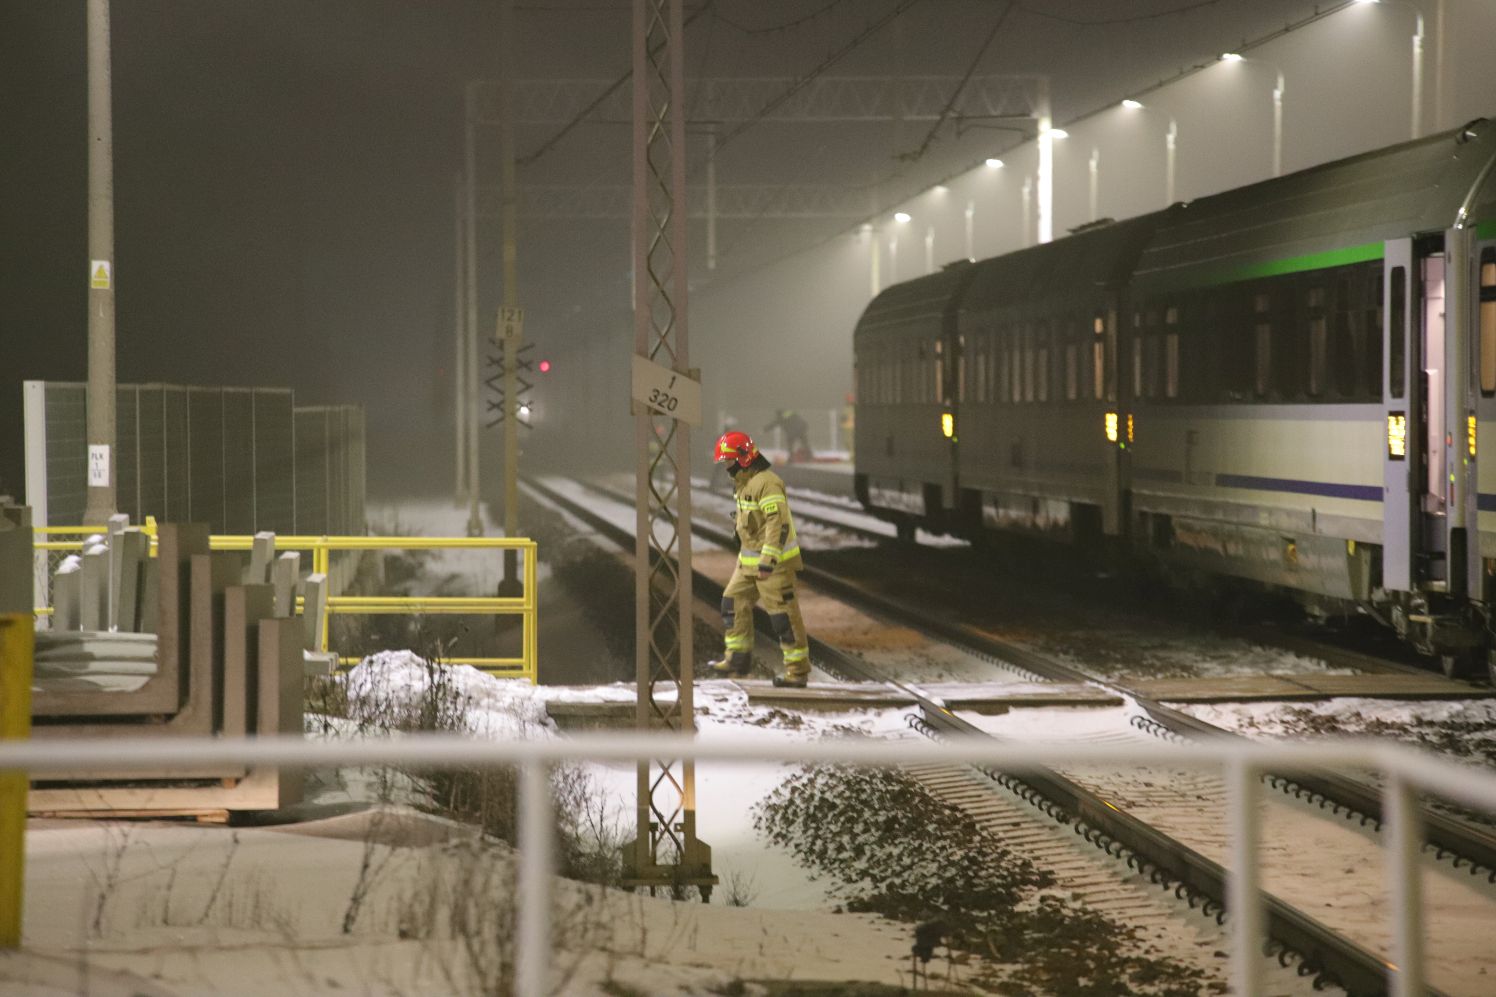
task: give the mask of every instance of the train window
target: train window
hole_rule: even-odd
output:
[[[1488,396],[1496,394],[1496,248],[1487,248],[1482,251],[1480,259],[1479,329],[1480,341],[1480,385],[1482,394]]]
[[[1132,386],[1134,398],[1141,398],[1143,394],[1143,343],[1141,338],[1134,338],[1132,342]]]
[[[1348,399],[1354,396],[1357,382],[1356,371],[1357,361],[1365,361],[1357,347],[1358,331],[1355,327],[1357,315],[1347,307],[1341,306],[1335,313],[1332,341],[1333,369],[1333,384],[1335,392],[1340,396]]]
[[[1046,340],[1041,340],[1036,352],[1036,400],[1042,402],[1048,401],[1050,378],[1050,352]]]
[[[1105,345],[1103,340],[1097,340],[1092,343],[1092,370],[1094,399],[1099,401],[1103,399],[1105,390]]]
[[[1178,332],[1170,332],[1165,338],[1165,393],[1168,398],[1177,398],[1179,394],[1179,359],[1180,341]],[[1176,310],[1170,309],[1171,314]]]
[[[1373,400],[1381,400],[1383,396],[1383,302],[1384,282],[1380,260],[1367,264],[1366,277],[1363,287],[1370,285],[1370,294],[1363,293],[1365,308],[1362,325],[1366,348],[1366,354],[1363,367],[1364,389],[1367,397]]]
[[[1388,359],[1388,371],[1390,394],[1392,398],[1403,398],[1405,392],[1407,349],[1406,312],[1406,271],[1404,267],[1394,267],[1391,274],[1389,298],[1390,353]]]
[[[937,339],[935,343],[935,354],[932,362],[933,374],[933,397],[926,396],[923,400],[927,402],[931,401],[943,404],[946,399],[944,379],[943,342]],[[929,388],[930,382],[926,381],[924,387]]]
[[[1158,398],[1161,393],[1161,370],[1162,338],[1158,335],[1149,335],[1146,340],[1144,393],[1147,398]]]
[[[1022,401],[1022,347],[1021,340],[1015,333],[1009,352],[1009,366],[1011,393],[1011,401],[1015,403]]]
[[[1310,396],[1318,396],[1323,393],[1327,362],[1327,327],[1326,320],[1322,315],[1309,321],[1309,384],[1308,388]]]
[[[1179,321],[1179,308],[1176,306],[1171,306],[1166,309],[1165,316],[1165,325],[1177,325]]]
[[[1255,326],[1255,345],[1254,386],[1257,396],[1262,397],[1267,395],[1271,387],[1272,335],[1272,326],[1270,322],[1258,321]]]
[[[1304,296],[1304,322],[1307,333],[1307,391],[1310,397],[1318,397],[1324,393],[1327,370],[1328,330],[1325,309],[1327,294],[1325,287],[1320,284],[1306,288]],[[1310,279],[1321,280],[1321,275],[1312,275]]]
[[[1074,342],[1066,345],[1065,361],[1066,379],[1065,377],[1066,389],[1065,396],[1066,400],[1074,401],[1078,398],[1080,377],[1080,349]]]
[[[1105,329],[1104,315],[1098,311],[1093,318],[1093,332],[1097,337],[1104,335]]]
[[[1026,326],[1022,336],[1023,364],[1023,401],[1033,401],[1035,394],[1035,353],[1032,329]]]

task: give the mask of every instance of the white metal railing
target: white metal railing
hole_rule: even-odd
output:
[[[1044,767],[1093,764],[1221,766],[1226,776],[1231,854],[1227,909],[1232,912],[1230,969],[1234,994],[1262,993],[1262,910],[1259,892],[1259,777],[1267,771],[1288,775],[1329,770],[1376,770],[1384,776],[1383,811],[1393,926],[1393,949],[1388,967],[1390,993],[1397,997],[1424,995],[1417,795],[1423,791],[1478,810],[1496,813],[1496,773],[1376,740],[1294,745],[1230,742],[1172,745],[1054,747],[1014,744],[983,738],[962,738],[927,744],[872,740],[831,740],[770,744],[751,738],[724,735],[705,742],[674,735],[611,734],[531,741],[489,741],[445,735],[408,735],[397,739],[317,742],[299,738],[87,740],[0,743],[0,771],[26,771],[33,776],[79,768],[107,771],[226,764],[299,768],[395,764],[435,767],[515,765],[521,768],[519,902],[515,995],[548,993],[553,816],[546,768],[561,761],[635,762],[659,756],[725,763],[836,763],[890,767],[922,763],[983,764],[1020,775]]]

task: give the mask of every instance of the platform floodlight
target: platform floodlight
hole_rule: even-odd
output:
[[[932,189],[933,193],[940,195],[948,194],[949,188],[942,184],[937,184]]]
[[[1051,128],[1048,133],[1051,138],[1056,139],[1066,139],[1070,136],[1067,130],[1056,128]]]
[[[1136,110],[1141,109],[1145,106],[1139,101],[1132,98],[1127,98],[1121,101],[1121,107],[1131,110]]]
[[[1241,62],[1244,58],[1241,54],[1233,52],[1228,52],[1220,54],[1219,61],[1226,62]]]
[[[995,158],[988,158],[984,161],[987,168],[994,169],[1001,169],[1004,165],[1003,159]]]
[[[912,216],[908,212],[899,211],[894,214],[894,220],[900,224],[906,224],[911,221]]]

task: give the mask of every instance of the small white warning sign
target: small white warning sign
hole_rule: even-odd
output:
[[[106,445],[88,445],[88,487],[108,487],[110,479],[110,446]]]
[[[90,266],[90,289],[109,290],[112,286],[112,263],[107,260],[92,260]]]
[[[501,341],[519,338],[523,335],[524,313],[524,308],[510,308],[506,307],[500,309],[500,330],[499,335]]]

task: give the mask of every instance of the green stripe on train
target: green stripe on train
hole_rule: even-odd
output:
[[[1483,240],[1496,238],[1496,219],[1477,222],[1476,229],[1477,238]]]
[[[1382,259],[1384,255],[1384,242],[1376,242],[1323,252],[1235,267],[1225,271],[1216,279],[1220,282],[1233,282],[1336,267],[1374,260]]]

